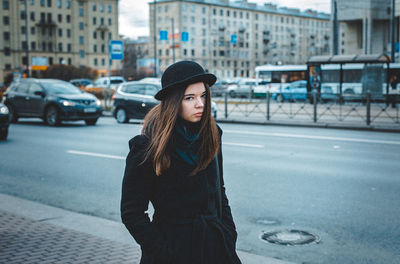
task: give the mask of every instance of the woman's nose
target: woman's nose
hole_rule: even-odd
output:
[[[204,98],[200,97],[196,99],[196,106],[199,107],[203,107],[204,105],[203,99]]]

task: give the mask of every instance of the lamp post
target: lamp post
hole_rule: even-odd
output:
[[[21,0],[24,2],[25,16],[25,36],[26,44],[25,48],[26,64],[26,77],[28,77],[30,76],[29,65],[29,43],[28,26],[28,11],[27,0]]]
[[[156,0],[154,0],[153,13],[153,33],[154,51],[154,77],[157,77],[157,51],[156,53],[157,48],[156,43],[157,39],[156,34]]]

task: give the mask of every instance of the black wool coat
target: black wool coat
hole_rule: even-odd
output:
[[[143,135],[138,135],[129,141],[130,151],[126,160],[126,165],[122,188],[121,211],[122,220],[129,232],[140,246],[142,250],[141,264],[241,264],[235,249],[237,233],[223,185],[222,160],[221,147],[218,154],[222,191],[222,218],[217,218],[216,199],[216,186],[217,180],[215,162],[211,162],[209,166],[193,176],[188,176],[194,167],[178,159],[172,158],[170,168],[161,175],[156,177],[150,159],[142,164],[145,149],[150,140]],[[150,201],[155,209],[152,222],[146,212]]]

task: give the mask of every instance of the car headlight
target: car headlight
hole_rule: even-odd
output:
[[[101,101],[97,99],[96,100],[95,102],[97,106],[101,106]]]
[[[6,106],[2,106],[1,108],[0,106],[0,113],[3,114],[8,114],[9,112],[8,108]]]
[[[72,101],[66,100],[60,100],[60,103],[64,105],[65,106],[73,106],[76,104]]]

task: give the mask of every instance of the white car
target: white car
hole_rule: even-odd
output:
[[[119,86],[122,83],[126,82],[124,78],[121,76],[111,76],[109,77],[102,77],[98,79],[91,85],[86,86],[86,88],[108,88],[109,83],[110,84],[110,88],[114,90],[116,90]]]

